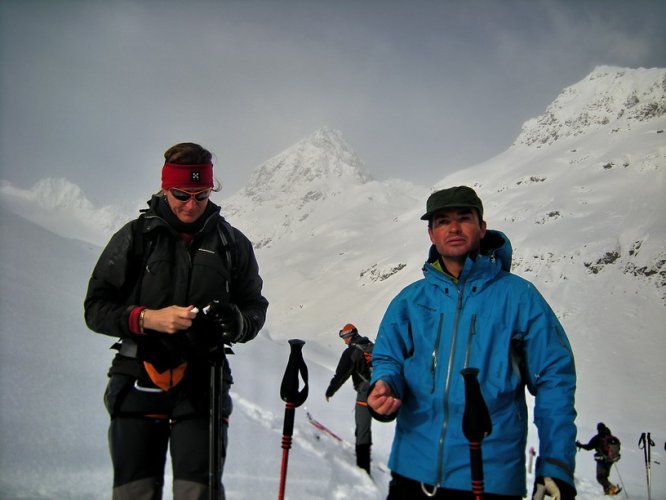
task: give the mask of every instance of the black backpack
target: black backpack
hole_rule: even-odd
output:
[[[370,380],[372,373],[372,355],[374,344],[370,341],[362,343],[357,343],[351,344],[360,351],[361,351],[367,370],[364,370],[364,373],[358,372],[359,376],[367,382]]]

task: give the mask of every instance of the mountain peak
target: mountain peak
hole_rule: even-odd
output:
[[[326,127],[322,127],[262,164],[255,170],[242,193],[259,202],[290,194],[297,194],[317,192],[323,196],[326,191],[335,190],[349,184],[363,184],[373,179],[364,164],[357,156],[339,131]]]
[[[666,113],[666,68],[635,69],[607,66],[598,66],[582,80],[564,89],[560,95],[550,104],[542,115],[524,123],[520,134],[514,143],[538,147],[551,144],[563,138],[580,136],[605,127],[612,133],[628,130],[635,125],[658,117]]]

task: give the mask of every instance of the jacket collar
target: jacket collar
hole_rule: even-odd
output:
[[[493,276],[501,270],[509,272],[512,258],[512,248],[508,237],[502,232],[495,230],[488,230],[485,236],[481,242],[481,249],[479,255],[474,259],[467,257],[465,263],[458,279],[451,276],[439,269],[440,266],[433,265],[438,262],[439,255],[434,245],[430,246],[428,259],[422,270],[427,278],[432,277],[443,278],[455,284],[475,279],[486,277]]]
[[[176,234],[180,232],[176,227],[169,223],[167,219],[160,213],[164,209],[162,205],[163,201],[163,196],[157,195],[153,195],[148,202],[148,208],[143,210],[146,219],[145,232],[151,231],[159,227],[163,227],[171,233]],[[202,216],[203,222],[195,233],[196,234],[204,232],[210,228],[215,226],[214,222],[220,214],[221,208],[209,200],[206,210]]]

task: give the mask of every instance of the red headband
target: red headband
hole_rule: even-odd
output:
[[[189,164],[191,165],[168,163],[167,161],[162,168],[162,190],[173,188],[214,188],[213,173],[213,167],[212,163],[200,164]]]

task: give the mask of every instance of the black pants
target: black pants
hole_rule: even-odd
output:
[[[113,500],[159,500],[162,496],[167,449],[170,450],[174,481],[173,486],[173,499],[208,499],[209,467],[209,416],[207,407],[200,407],[200,402],[194,402],[182,391],[177,388],[168,392],[146,392],[135,387],[133,378],[122,375],[113,375],[107,388],[105,401],[112,417],[109,429],[109,446],[114,469]],[[223,411],[225,421],[222,430],[221,462],[223,466],[226,454],[228,418],[231,412],[231,402],[227,387],[224,394],[225,405]]]
[[[608,463],[603,461],[598,460],[596,464],[596,478],[598,482],[603,486],[604,492],[608,492],[611,486],[611,481],[610,483],[609,478],[612,466],[612,463]]]
[[[355,446],[357,466],[365,470],[369,474],[371,474],[371,452],[372,438],[371,429],[372,417],[367,405],[367,389],[357,392],[357,397],[355,407]]]
[[[355,445],[372,445],[372,439],[371,428],[372,418],[366,402],[362,400],[357,400],[355,407]]]
[[[417,500],[421,499],[426,500],[433,498],[437,500],[475,500],[471,491],[465,491],[439,488],[434,496],[430,497],[425,494],[422,489],[421,483],[392,472],[392,478],[389,484],[389,492],[386,500]],[[509,496],[485,493],[483,494],[484,500],[521,500],[522,496]],[[428,492],[432,492],[434,488],[429,485],[425,485]]]

